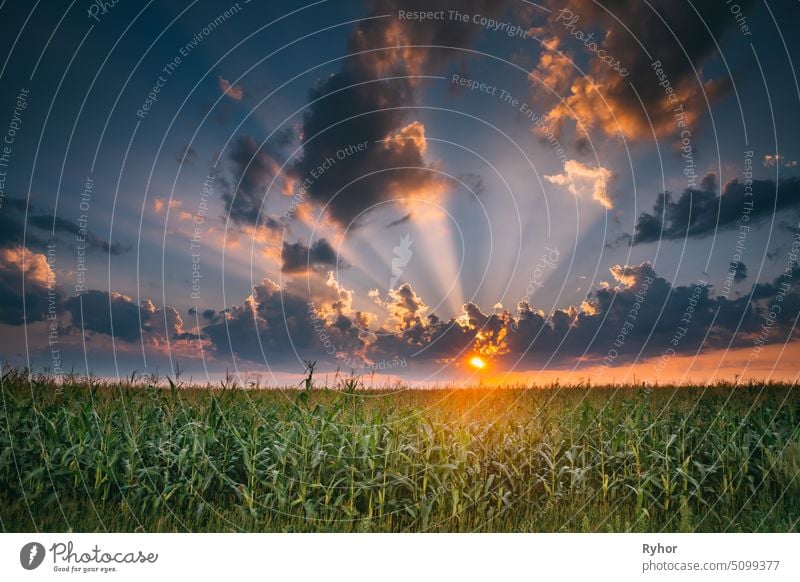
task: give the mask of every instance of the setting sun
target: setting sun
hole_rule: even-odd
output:
[[[480,357],[474,356],[476,357],[472,357],[469,361],[469,364],[473,367],[479,370],[484,368],[486,364]]]

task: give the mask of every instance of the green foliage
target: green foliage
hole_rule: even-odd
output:
[[[582,531],[797,531],[800,513],[800,401],[791,386],[773,386],[636,389],[578,388],[539,389],[467,389],[388,391],[362,390],[354,377],[343,382],[339,390],[313,389],[313,365],[309,367],[303,390],[245,390],[227,378],[223,389],[189,387],[168,377],[166,388],[155,375],[114,385],[72,376],[62,383],[16,371],[6,371],[1,383],[0,438],[0,523],[5,531]]]

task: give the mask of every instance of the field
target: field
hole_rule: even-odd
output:
[[[350,388],[299,390],[244,390],[236,387],[190,388],[170,382],[114,384],[72,379],[62,384],[12,371],[3,376],[0,440],[0,519],[3,531],[571,531],[799,531],[800,516],[800,397],[789,385],[634,388],[577,387],[372,391]]]

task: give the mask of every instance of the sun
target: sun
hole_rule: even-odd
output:
[[[473,367],[479,370],[484,368],[486,365],[485,361],[479,357],[478,356],[474,356],[469,360],[469,364]]]

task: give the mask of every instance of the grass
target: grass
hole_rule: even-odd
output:
[[[60,385],[47,378],[8,369],[0,386],[0,525],[4,531],[564,531],[797,531],[800,520],[800,398],[790,385],[768,385],[662,388],[451,389],[398,391],[362,389],[352,378],[335,391],[308,386],[302,390],[244,390],[227,381],[226,388],[188,388],[170,381],[165,389],[154,380],[114,384],[69,377]]]

